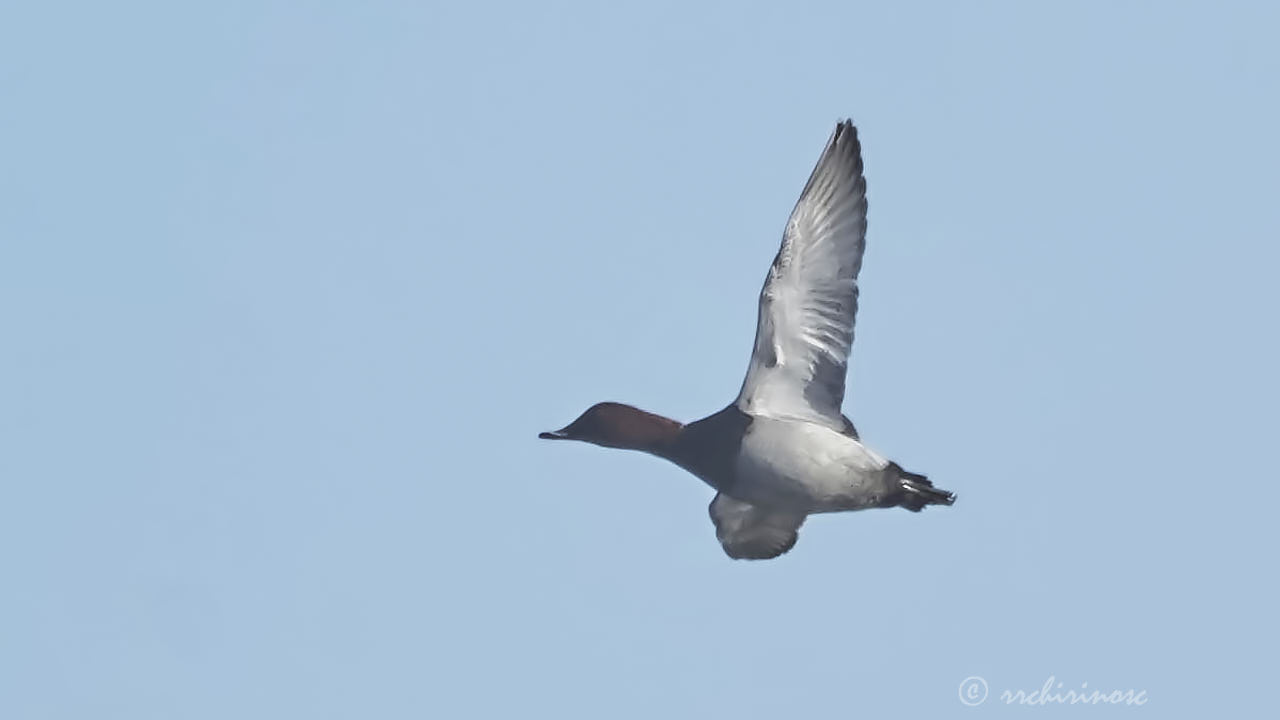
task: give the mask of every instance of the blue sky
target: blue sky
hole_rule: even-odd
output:
[[[697,4],[223,3],[28,4],[0,9],[0,570],[0,715],[6,718],[837,717],[1096,714],[1098,707],[1003,707],[999,691],[1039,689],[1051,675],[1066,688],[1145,689],[1149,704],[1112,712],[1191,717],[1269,707],[1275,642],[1277,288],[1277,11],[1260,3]],[[789,555],[769,563],[733,563],[723,556],[706,515],[709,488],[650,457],[535,439],[597,400],[621,400],[686,421],[720,410],[738,392],[754,333],[756,296],[789,211],[835,121],[847,115],[859,125],[870,189],[869,240],[846,408],[869,444],[960,495],[954,508],[817,516]],[[977,709],[959,703],[958,684],[976,674],[993,695]]]

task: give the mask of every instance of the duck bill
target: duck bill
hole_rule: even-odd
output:
[[[565,429],[547,432],[543,432],[538,435],[539,439],[554,440],[566,440],[571,439]]]

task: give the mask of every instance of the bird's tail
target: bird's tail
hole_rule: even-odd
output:
[[[934,487],[925,475],[918,474],[906,471],[895,463],[891,463],[890,469],[896,473],[898,486],[900,492],[897,505],[914,512],[918,512],[927,505],[952,505],[956,497],[953,493]]]

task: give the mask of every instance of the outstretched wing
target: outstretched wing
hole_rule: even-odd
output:
[[[847,426],[841,411],[858,298],[857,280],[865,245],[867,202],[862,160],[856,128],[847,120],[838,124],[790,216],[779,251],[771,267],[760,296],[757,335],[749,369],[736,404],[748,414],[809,420],[844,432]]]
[[[716,529],[716,535],[727,555],[735,559],[770,559],[786,553],[796,543],[799,527],[804,523],[805,515],[765,510],[722,494],[717,494],[710,504],[709,512]]]

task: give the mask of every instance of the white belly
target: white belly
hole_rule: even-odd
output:
[[[852,438],[816,424],[771,419],[757,416],[743,438],[732,495],[744,501],[767,506],[794,508],[806,512],[820,512],[857,509],[874,504],[887,490],[883,471],[888,461]]]

